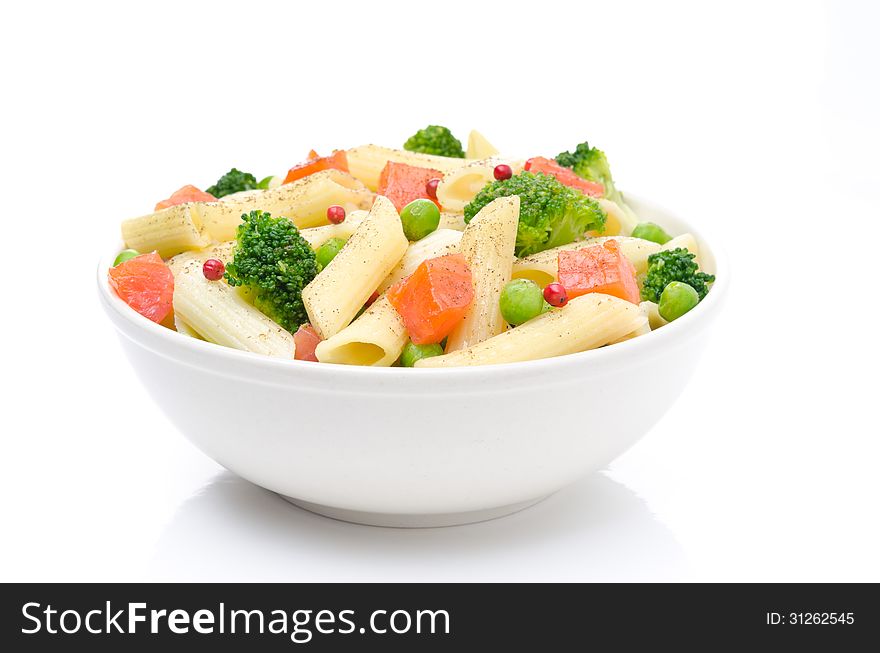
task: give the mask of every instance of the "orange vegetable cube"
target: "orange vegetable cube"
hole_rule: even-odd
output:
[[[602,243],[571,251],[561,251],[558,256],[558,280],[565,288],[570,298],[593,292],[608,294],[636,304],[640,304],[640,294],[635,267],[621,252],[616,240],[608,240]]]
[[[290,168],[283,182],[285,184],[298,180],[320,171],[330,169],[335,169],[348,172],[347,156],[345,150],[337,150],[331,156],[325,157],[318,157],[315,151],[311,150],[307,161]]]
[[[412,341],[417,345],[438,343],[451,332],[464,317],[474,297],[472,274],[462,254],[451,254],[424,261],[411,276],[392,286],[387,292],[388,299],[401,316]]]
[[[431,199],[440,208],[439,203],[428,195],[426,187],[428,180],[435,178],[442,178],[443,174],[437,170],[413,166],[406,164],[388,161],[381,173],[377,193],[386,197],[393,203],[398,212],[415,199]]]
[[[155,206],[156,211],[175,205],[192,202],[205,202],[216,201],[217,198],[209,193],[203,191],[192,185],[186,185],[176,191],[167,199],[158,202]]]

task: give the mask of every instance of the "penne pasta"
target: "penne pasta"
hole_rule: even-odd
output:
[[[209,258],[214,258],[226,263],[233,259],[236,245],[236,240],[232,240],[213,245],[197,253],[203,261]]]
[[[202,271],[203,261],[211,255],[201,252],[182,254],[171,259],[168,264],[174,276],[173,306],[176,316],[204,339],[217,344],[245,351],[283,358],[292,359],[295,351],[293,336],[245,300],[238,291],[223,281],[208,281]]]
[[[318,227],[302,229],[300,233],[313,249],[319,248],[323,243],[332,238],[342,238],[344,241],[351,237],[358,225],[362,222],[369,212],[365,210],[355,210],[348,214],[343,222],[339,224],[330,224]]]
[[[301,180],[272,189],[241,192],[223,198],[215,202],[192,202],[169,207],[141,217],[127,220],[122,223],[122,236],[126,246],[144,252],[157,251],[164,259],[186,251],[199,250],[214,242],[233,240],[242,214],[258,209],[290,218],[300,229],[327,224],[326,211],[328,206],[338,204],[350,211],[369,208],[374,195],[352,176],[337,170],[326,170],[314,174]]]
[[[623,254],[632,262],[638,274],[644,273],[647,268],[647,259],[649,255],[661,250],[661,246],[650,241],[631,237],[607,237],[603,236],[572,243],[540,252],[514,261],[513,267],[512,278],[526,278],[534,281],[543,287],[556,280],[558,272],[558,255],[560,251],[580,249],[601,243],[611,238],[617,241]]]
[[[455,212],[462,212],[464,208],[486,185],[495,181],[494,174],[495,167],[501,163],[508,163],[513,170],[514,174],[522,170],[523,162],[496,158],[489,158],[470,162],[465,165],[445,173],[437,189],[437,199],[445,210]]]
[[[382,283],[377,290],[381,293],[394,284],[411,275],[422,262],[429,259],[457,252],[459,242],[462,238],[462,232],[449,229],[438,229],[427,236],[410,244],[402,259]]]
[[[640,303],[640,307],[644,314],[647,316],[650,329],[655,330],[669,323],[659,314],[659,309],[658,304],[650,301],[644,301]]]
[[[468,348],[440,356],[421,359],[414,365],[419,368],[486,365],[517,362],[553,357],[593,349],[610,343],[642,326],[647,319],[637,305],[609,295],[591,293],[571,299],[566,306],[543,314],[517,327]]]
[[[242,193],[214,202],[199,203],[199,211],[208,234],[216,241],[226,241],[235,238],[237,228],[241,221],[241,215],[259,209],[275,215],[289,217],[300,230],[328,224],[326,213],[327,207],[335,204],[342,206],[348,211],[369,208],[374,195],[348,173],[332,169],[318,172],[291,183],[272,189]]]
[[[466,226],[464,219],[464,215],[461,213],[455,213],[444,211],[442,211],[438,229],[453,229],[459,231],[463,231]]]
[[[175,314],[173,319],[174,327],[177,332],[190,337],[201,340],[205,340],[177,314]]]
[[[142,252],[157,251],[160,256],[167,258],[186,251],[202,249],[210,244],[210,237],[204,228],[197,203],[188,203],[169,207],[144,216],[123,221],[121,227],[122,238],[126,247]]]
[[[643,302],[638,305],[639,310],[645,319],[637,328],[608,344],[614,344],[628,340],[648,333],[652,330],[652,326],[650,324],[650,315],[649,317],[650,308],[645,304],[652,304],[652,302]]]
[[[393,161],[419,167],[435,169],[445,174],[468,163],[465,159],[431,155],[383,147],[375,145],[364,145],[347,150],[346,154],[350,173],[374,192],[378,189],[379,179],[382,171],[388,161]]]
[[[519,196],[497,198],[480,210],[463,232],[458,250],[465,258],[472,273],[474,289],[474,298],[464,318],[449,335],[446,349],[447,353],[467,348],[502,333],[506,327],[499,305],[499,299],[504,285],[511,279],[520,203]]]
[[[638,219],[634,212],[627,206],[622,207],[613,201],[605,198],[599,198],[598,201],[606,214],[606,220],[605,229],[602,235],[609,236],[629,236],[638,223]]]
[[[699,246],[695,237],[691,233],[686,233],[675,237],[660,247],[660,251],[672,250],[678,248],[684,248],[695,255],[695,262],[702,268],[700,257]]]
[[[399,358],[408,338],[402,318],[384,295],[374,302],[366,311],[347,327],[328,339],[320,342],[317,346],[315,352],[318,362],[368,366],[390,366]]]
[[[466,158],[470,160],[489,158],[499,154],[499,150],[494,146],[478,131],[474,129],[469,134],[466,153]]]
[[[356,229],[346,244],[327,266],[303,289],[302,298],[311,323],[322,339],[329,339],[348,325],[379,285],[400,261],[409,246],[399,216],[392,203],[385,197],[378,195],[369,214]]]

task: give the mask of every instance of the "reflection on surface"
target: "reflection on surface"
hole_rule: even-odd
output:
[[[150,574],[157,579],[237,581],[561,581],[673,580],[687,577],[685,555],[671,533],[633,492],[602,474],[591,475],[529,509],[501,519],[471,525],[434,529],[391,529],[354,525],[311,514],[227,472],[219,473],[205,488],[181,505],[158,542]]]

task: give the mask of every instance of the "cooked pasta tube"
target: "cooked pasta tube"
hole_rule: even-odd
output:
[[[434,357],[424,358],[416,362],[416,367],[424,368],[485,365],[516,362],[559,356],[596,348],[610,343],[640,327],[646,320],[638,306],[625,300],[599,293],[591,293],[571,299],[565,307],[545,313],[521,325],[466,349]]]
[[[464,215],[461,213],[457,213],[442,211],[439,224],[437,229],[453,229],[459,231],[463,231],[466,226],[464,219]]]
[[[203,262],[211,258],[221,260],[224,264],[233,260],[234,252],[237,242],[234,240],[214,244],[199,250],[185,253],[174,257],[167,262],[169,266],[175,265],[190,258],[197,258]]]
[[[697,240],[691,233],[686,233],[675,237],[660,247],[660,250],[670,250],[678,248],[684,248],[695,255],[695,262],[702,268],[699,247]]]
[[[314,351],[319,362],[367,366],[390,366],[399,358],[408,338],[402,318],[384,295],[374,302],[366,311],[347,327],[328,339],[320,342]]]
[[[649,301],[643,301],[639,305],[644,314],[648,317],[649,326],[651,330],[655,330],[669,323],[659,314],[659,307],[657,303]]]
[[[467,204],[472,201],[479,191],[488,184],[495,181],[494,170],[497,165],[503,163],[509,164],[515,173],[522,170],[522,162],[494,157],[475,161],[470,161],[465,165],[445,173],[437,189],[437,199],[445,210],[455,212],[462,212]]]
[[[275,215],[289,217],[300,230],[328,224],[326,213],[328,207],[335,204],[342,206],[348,211],[369,208],[373,195],[363,184],[350,175],[338,170],[324,170],[288,184],[284,184],[276,188],[241,194],[234,198],[199,204],[199,210],[207,231],[214,240],[225,241],[235,238],[237,228],[241,221],[241,215],[259,209]]]
[[[318,227],[314,227],[300,230],[300,233],[313,249],[320,247],[323,243],[332,238],[342,238],[344,241],[351,237],[358,225],[362,222],[369,212],[365,210],[355,210],[348,214],[343,222],[339,224],[330,224]]]
[[[645,319],[637,328],[608,344],[613,344],[625,341],[648,333],[652,330],[652,326],[650,324],[650,317],[649,313],[650,309],[646,304],[652,304],[652,302],[643,302],[638,305],[639,310]]]
[[[468,163],[465,159],[432,155],[383,147],[371,144],[357,147],[347,150],[346,155],[350,173],[365,184],[370,190],[377,190],[381,173],[387,162],[392,161],[419,167],[435,169],[444,174]]]
[[[235,247],[237,242],[233,240],[216,244],[194,253],[200,257],[202,261],[212,258],[217,259],[225,263],[229,262],[233,259]]]
[[[302,298],[312,325],[322,339],[329,339],[349,324],[373,292],[403,257],[409,244],[403,230],[400,218],[392,203],[385,197],[378,195],[369,214],[356,229],[346,244],[326,267],[303,289]]]
[[[629,236],[638,223],[638,217],[627,207],[624,208],[613,201],[605,198],[599,198],[598,201],[606,214],[606,222],[603,234],[607,236]]]
[[[478,131],[474,129],[469,134],[466,152],[466,159],[479,159],[488,158],[499,154],[499,150],[488,141],[485,136]]]
[[[232,288],[224,281],[209,281],[203,274],[202,267],[205,257],[204,253],[187,253],[175,257],[168,262],[174,276],[173,304],[175,315],[206,340],[221,345],[255,353],[289,359],[293,359],[295,348],[293,336],[245,300],[236,289]]]
[[[512,278],[526,278],[534,281],[543,287],[557,279],[558,270],[558,255],[560,251],[570,251],[580,249],[601,243],[612,238],[618,242],[621,251],[633,264],[638,274],[644,273],[647,268],[647,259],[649,255],[661,250],[661,245],[642,239],[630,237],[606,237],[602,236],[572,243],[540,252],[514,261],[513,266]]]
[[[511,277],[519,215],[520,198],[516,195],[495,199],[480,210],[463,232],[458,250],[464,257],[471,269],[474,289],[474,298],[467,312],[462,320],[449,335],[446,349],[447,353],[467,348],[502,333],[506,326],[500,310],[499,299],[503,288]]]
[[[203,338],[177,314],[174,314],[173,322],[175,330],[179,333],[196,339],[203,340]]]
[[[157,251],[164,259],[186,251],[204,248],[211,242],[205,229],[196,203],[172,206],[144,216],[123,221],[121,227],[122,237],[126,247],[142,252]]]
[[[462,232],[450,229],[438,229],[427,236],[410,244],[404,256],[382,283],[377,290],[381,293],[395,283],[411,275],[422,262],[429,259],[457,252],[459,242],[462,238]]]

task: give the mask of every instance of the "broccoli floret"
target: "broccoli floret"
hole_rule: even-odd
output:
[[[641,293],[642,299],[646,301],[659,302],[661,293],[670,282],[677,281],[688,284],[696,290],[701,301],[708,292],[708,284],[715,281],[715,276],[698,271],[698,265],[695,261],[695,255],[684,248],[677,248],[672,250],[658,252],[648,257],[648,267]]]
[[[317,274],[317,265],[314,251],[291,221],[284,217],[274,217],[263,211],[256,210],[242,216],[242,223],[238,226],[233,261],[226,266],[225,278],[231,286],[242,286],[253,299],[255,307],[289,331],[294,331],[302,324],[308,321],[301,294],[303,289]]]
[[[410,151],[456,158],[464,158],[465,154],[461,142],[455,138],[449,129],[442,126],[430,125],[411,136],[404,144],[404,149]]]
[[[256,189],[259,187],[256,179],[254,175],[233,168],[220,178],[213,186],[210,187],[205,191],[218,198],[237,192]]]
[[[585,179],[603,184],[605,191],[605,197],[619,204],[624,204],[621,195],[615,188],[607,158],[603,151],[590,146],[586,141],[577,145],[574,152],[563,152],[555,157],[556,162],[565,167],[571,168],[576,174]]]
[[[520,212],[516,243],[516,255],[521,257],[554,247],[572,242],[583,237],[587,231],[603,231],[607,215],[596,200],[562,184],[550,175],[524,171],[507,179],[487,184],[464,209],[465,221],[469,223],[486,204],[500,197],[518,195],[520,199]]]

